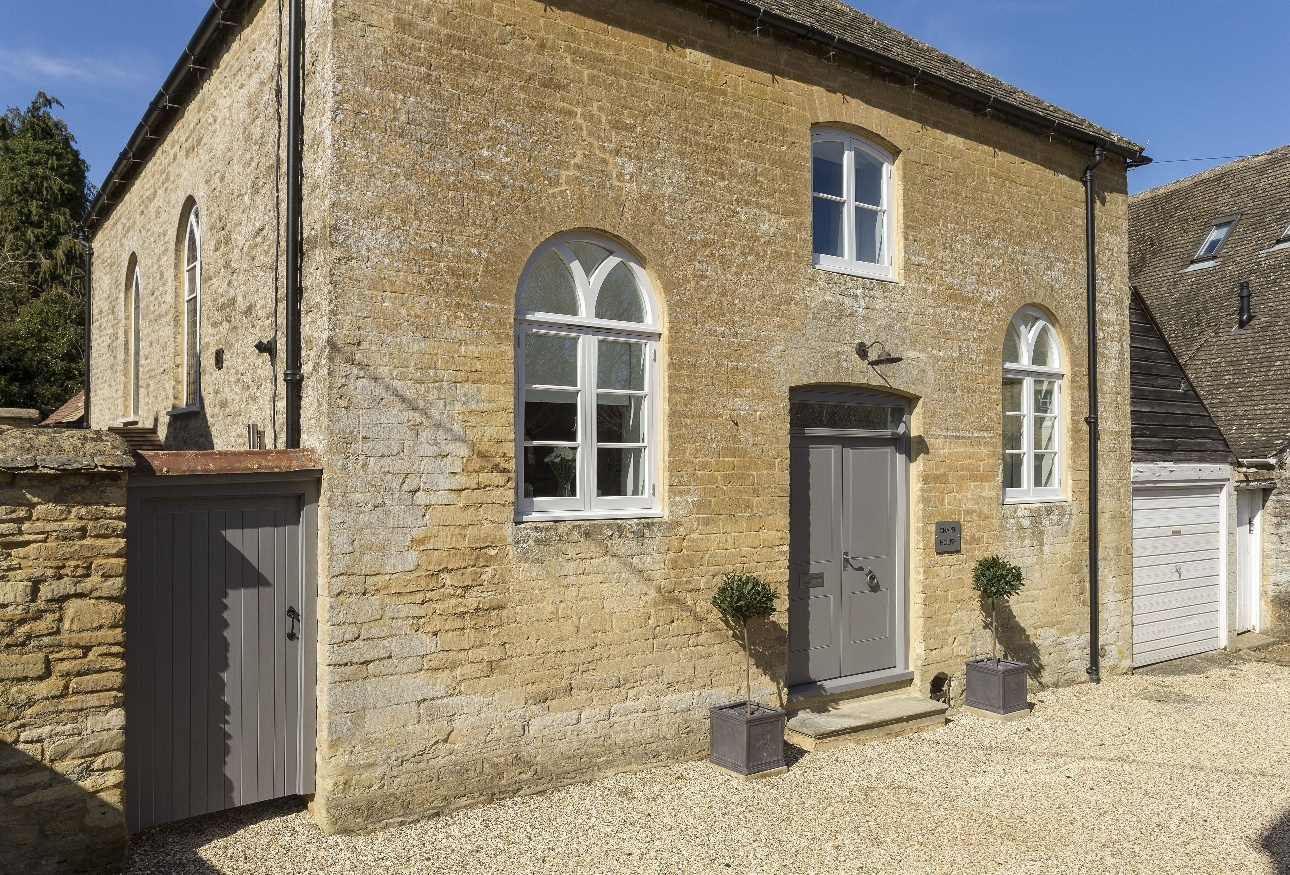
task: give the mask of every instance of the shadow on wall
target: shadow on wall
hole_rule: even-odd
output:
[[[1032,680],[1039,682],[1045,667],[1039,649],[1017,617],[1011,606],[1005,602],[1001,602],[996,606],[995,619],[1002,656],[1013,661],[1022,662],[1028,664],[1028,674]],[[983,600],[982,607],[985,628],[989,631],[990,613],[989,603]]]
[[[163,444],[164,450],[215,450],[213,438],[208,419],[204,396],[200,396],[200,401],[197,410],[171,416]]]
[[[1260,838],[1260,845],[1273,863],[1274,871],[1279,875],[1290,875],[1290,811],[1286,811],[1277,820]]]
[[[11,744],[0,742],[0,875],[96,875],[120,871],[126,855],[127,836],[122,812],[114,805],[81,786],[75,779],[89,776],[93,758],[74,761],[65,775]]]

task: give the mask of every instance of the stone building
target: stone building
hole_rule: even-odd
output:
[[[327,830],[354,830],[704,752],[707,706],[734,696],[743,676],[738,644],[708,603],[716,583],[730,570],[763,574],[783,596],[777,617],[756,629],[756,696],[793,705],[874,693],[926,695],[990,645],[969,580],[972,563],[993,552],[1022,565],[1028,581],[1003,636],[1042,685],[1082,681],[1089,661],[1085,171],[1095,159],[1101,406],[1101,665],[1110,674],[1130,666],[1130,455],[1126,168],[1142,148],[830,0],[547,0],[307,0],[305,11],[302,443],[321,460],[317,540],[317,679],[317,817]],[[283,71],[287,56],[279,4],[221,0],[93,207],[94,283],[91,425],[154,433],[169,451],[283,446]],[[937,552],[939,522],[960,523],[961,547]]]
[[[1186,459],[1230,465],[1230,476],[1219,472],[1218,481],[1231,481],[1215,508],[1223,521],[1222,545],[1179,544],[1181,580],[1211,580],[1217,602],[1204,624],[1175,631],[1211,648],[1229,643],[1229,636],[1252,631],[1282,633],[1290,617],[1290,567],[1284,547],[1290,535],[1290,508],[1287,504],[1286,454],[1290,443],[1290,392],[1285,339],[1290,331],[1290,147],[1280,147],[1134,196],[1130,203],[1130,277],[1140,303],[1183,370],[1182,381],[1190,386],[1230,448],[1216,457]],[[1181,451],[1201,449],[1179,422],[1158,422]],[[1153,361],[1154,378],[1178,386],[1180,377]],[[1135,462],[1139,432],[1135,423]]]

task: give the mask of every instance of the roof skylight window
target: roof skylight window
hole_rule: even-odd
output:
[[[1215,222],[1200,248],[1191,261],[1196,262],[1211,260],[1217,258],[1218,252],[1228,237],[1232,228],[1236,223],[1238,217],[1228,217]]]

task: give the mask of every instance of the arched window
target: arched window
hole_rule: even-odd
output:
[[[196,407],[200,402],[200,342],[201,276],[200,228],[198,211],[195,205],[189,212],[183,247],[184,341],[184,407]]]
[[[892,176],[892,157],[885,151],[857,136],[840,130],[819,129],[812,132],[813,263],[818,267],[882,279],[893,279],[891,200]]]
[[[124,375],[126,389],[125,398],[125,417],[129,420],[137,420],[139,413],[141,353],[141,285],[136,256],[131,255],[123,317],[125,330],[124,335],[125,364]]]
[[[636,516],[658,513],[657,348],[661,333],[658,309],[646,273],[628,252],[608,240],[574,233],[557,238],[533,253],[520,279],[516,309],[517,436],[518,519]]]
[[[1002,394],[1003,408],[1003,476],[1005,501],[1053,500],[1062,498],[1061,467],[1062,440],[1061,393],[1063,366],[1056,332],[1046,317],[1035,308],[1025,307],[1014,316],[1006,332],[1003,350]]]

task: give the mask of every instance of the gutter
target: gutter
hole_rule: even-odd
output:
[[[91,388],[90,373],[91,351],[91,305],[93,248],[86,229],[83,225],[77,230],[76,239],[84,249],[83,289],[83,399],[82,428],[90,429],[90,396]]]
[[[875,50],[825,32],[772,11],[746,0],[706,0],[711,4],[752,19],[758,23],[774,27],[806,40],[820,43],[833,50],[839,50],[872,64],[914,78],[917,82],[931,85],[946,92],[986,103],[991,109],[1102,149],[1124,157],[1131,166],[1141,166],[1151,162],[1140,147],[1134,147],[1107,137],[1102,137],[1068,122],[1050,117],[1000,97],[896,59]]]
[[[1099,452],[1097,370],[1095,194],[1093,172],[1104,159],[1104,146],[1096,145],[1093,160],[1086,168],[1082,178],[1085,189],[1086,233],[1086,303],[1088,391],[1088,414],[1084,419],[1089,428],[1089,515],[1088,548],[1090,625],[1089,634],[1090,663],[1086,671],[1092,683],[1100,683],[1099,565]]]

